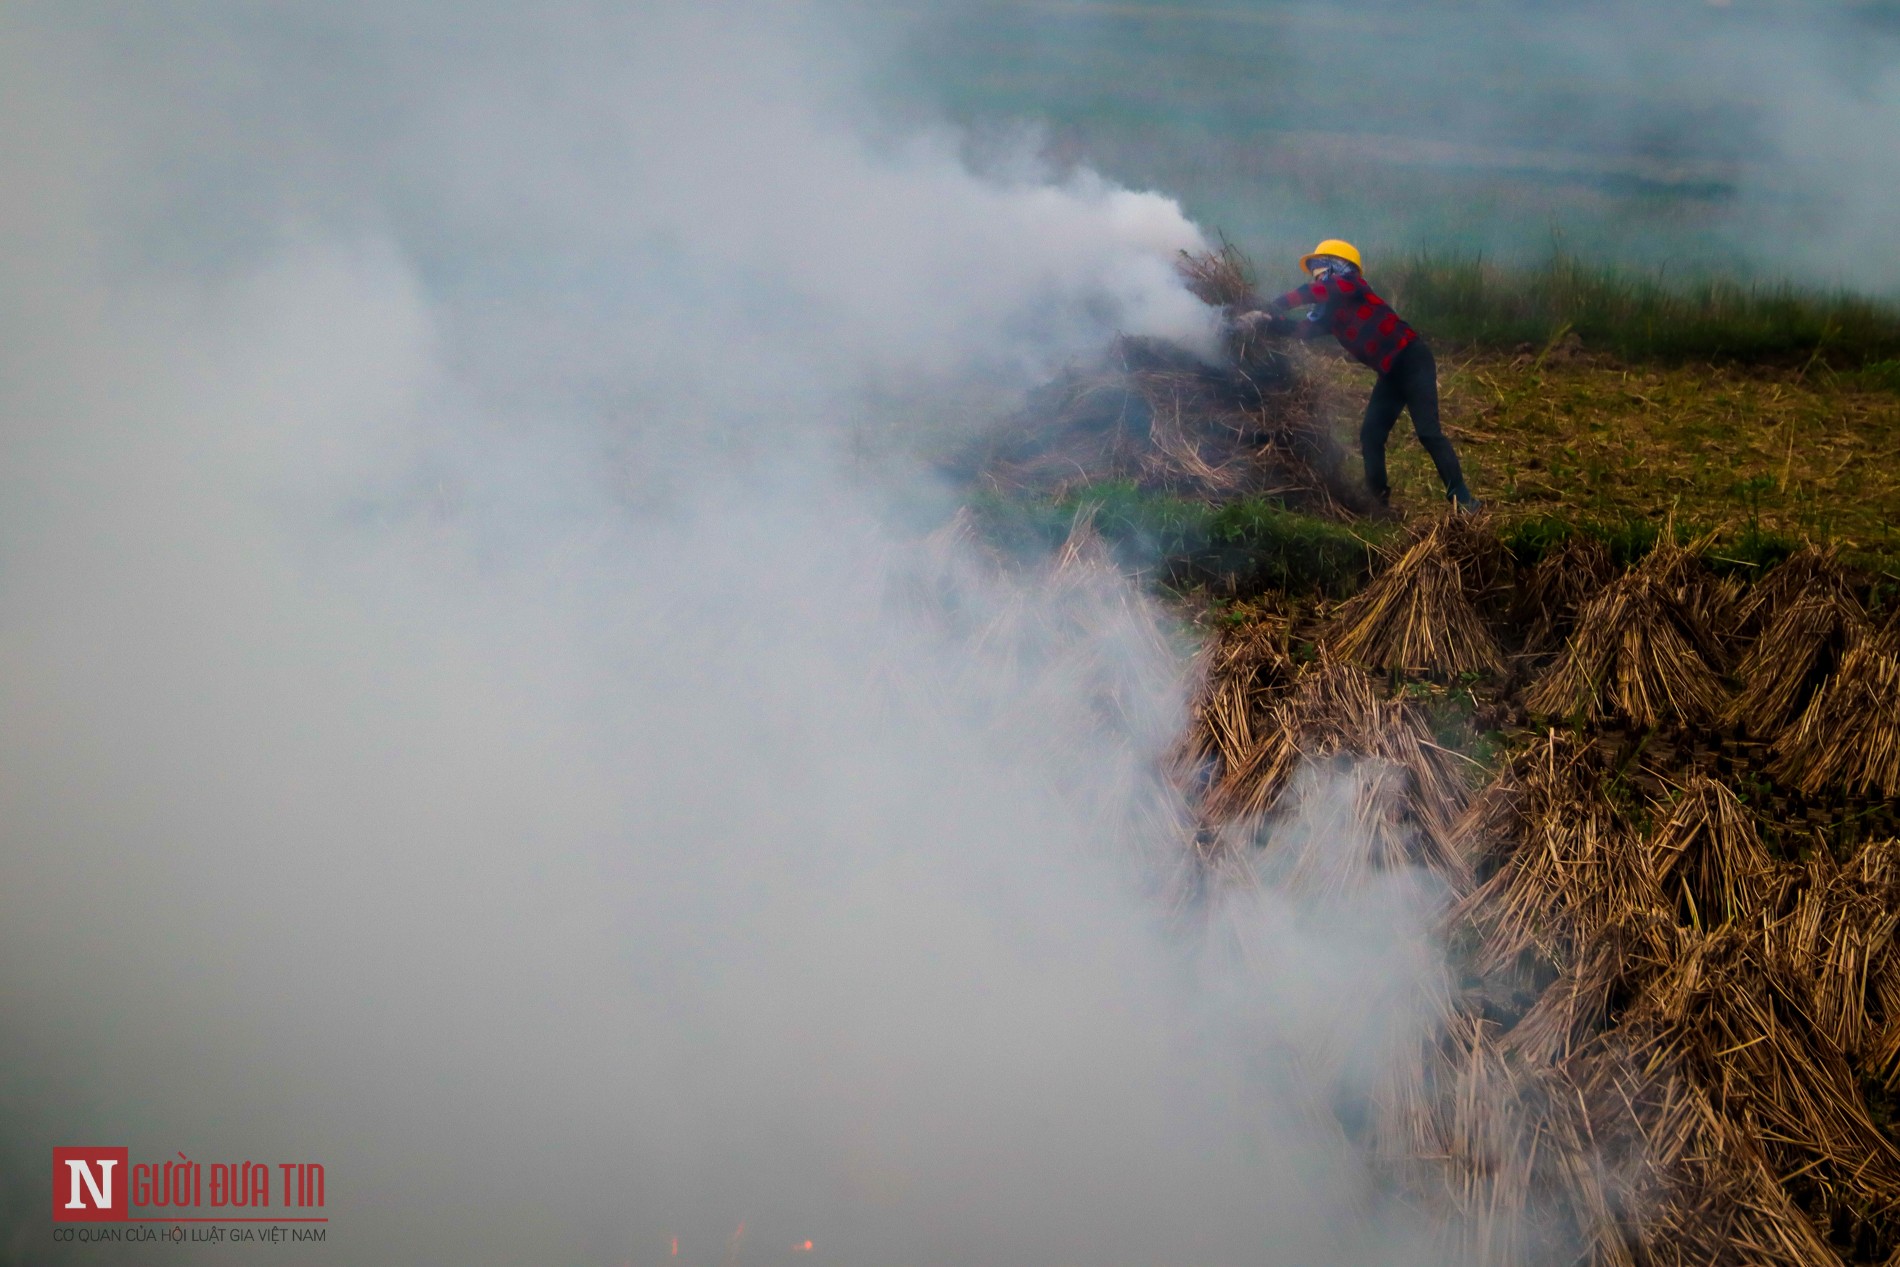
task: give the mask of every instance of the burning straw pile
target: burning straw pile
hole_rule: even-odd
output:
[[[998,424],[956,460],[957,473],[1000,491],[1055,496],[1109,481],[1131,482],[1141,489],[1192,497],[1270,497],[1327,516],[1366,508],[1357,483],[1343,474],[1341,449],[1320,413],[1317,391],[1299,372],[1295,355],[1282,345],[1243,336],[1224,324],[1223,347],[1216,357],[1157,339],[1123,337],[1096,363],[1073,368],[1034,393],[1025,409]],[[1227,315],[1252,305],[1253,286],[1245,261],[1233,247],[1181,258],[1182,279],[1198,297]]]
[[[1709,574],[1696,549],[1665,542],[1620,576],[1598,546],[1566,547],[1561,565],[1513,571],[1478,542],[1487,529],[1461,520],[1413,531],[1367,590],[1335,611],[1304,617],[1281,606],[1223,629],[1203,663],[1204,687],[1181,763],[1218,863],[1249,857],[1252,873],[1294,892],[1340,893],[1398,866],[1433,872],[1449,895],[1445,931],[1462,990],[1438,1000],[1439,1026],[1366,1096],[1348,1127],[1393,1191],[1437,1229],[1441,1257],[1452,1263],[1654,1265],[1900,1263],[1900,1151],[1892,1119],[1900,1088],[1900,840],[1814,837],[1802,853],[1772,847],[1739,781],[1642,755],[1656,729],[1708,736],[1729,727],[1734,751],[1754,754],[1749,778],[1891,799],[1900,793],[1900,617],[1874,627],[1857,584],[1828,551],[1803,550],[1746,592]],[[1461,674],[1507,706],[1572,719],[1574,728],[1524,735],[1494,777],[1474,792],[1468,763],[1441,746],[1408,692]],[[1321,854],[1277,826],[1314,762],[1350,771],[1350,806],[1329,829],[1356,844]],[[1497,668],[1509,651],[1531,657],[1562,636],[1524,692]],[[1540,627],[1526,612],[1540,600],[1564,607]]]

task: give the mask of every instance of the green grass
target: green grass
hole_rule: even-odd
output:
[[[1221,506],[1209,519],[1209,546],[1203,554],[1189,560],[1198,576],[1237,591],[1267,587],[1294,592],[1320,592],[1337,595],[1356,591],[1369,574],[1373,547],[1395,534],[1391,527],[1367,524],[1347,525],[1291,511],[1267,500],[1247,499]]]
[[[1857,368],[1836,373],[1833,377],[1834,384],[1842,389],[1869,392],[1888,392],[1900,394],[1900,359],[1888,359],[1865,364]]]
[[[1163,588],[1247,596],[1269,591],[1340,598],[1358,591],[1369,578],[1376,548],[1391,543],[1398,529],[1383,523],[1344,524],[1297,512],[1264,498],[1217,504],[1142,490],[1127,482],[1102,484],[1057,498],[976,493],[970,503],[983,533],[993,544],[1026,558],[1054,552],[1083,519],[1091,521],[1122,566]],[[1630,567],[1656,546],[1661,526],[1654,518],[1554,512],[1507,518],[1500,526],[1501,538],[1520,566],[1529,567],[1570,538],[1589,537],[1603,542],[1618,567]],[[1801,544],[1797,539],[1752,524],[1717,541],[1703,556],[1713,572],[1750,579],[1784,561]],[[1874,574],[1894,565],[1887,556],[1849,552],[1847,562]],[[1707,526],[1681,519],[1675,523],[1675,540],[1686,545],[1702,535]],[[1872,603],[1883,611],[1893,599],[1877,589]]]
[[[1055,549],[1082,518],[1089,518],[1122,564],[1171,587],[1207,587],[1238,595],[1272,589],[1295,593],[1348,594],[1359,588],[1368,575],[1374,546],[1394,531],[1380,525],[1348,525],[1299,513],[1266,499],[1244,499],[1218,505],[1162,493],[1145,492],[1126,482],[1096,485],[1059,498],[1007,497],[993,493],[979,493],[970,503],[986,535],[998,545],[1026,556]]]
[[[1900,307],[1845,292],[1804,289],[1788,283],[1750,284],[1725,278],[1681,279],[1598,264],[1560,250],[1540,267],[1502,268],[1474,256],[1415,254],[1372,275],[1408,319],[1431,336],[1454,344],[1543,350],[1569,331],[1576,331],[1587,349],[1611,351],[1628,360],[1743,362],[1788,365],[1820,364],[1859,375],[1868,387],[1900,388]]]
[[[1651,551],[1661,536],[1659,523],[1652,519],[1631,517],[1598,519],[1570,515],[1538,514],[1506,523],[1500,536],[1519,564],[1529,567],[1570,538],[1594,538],[1603,543],[1616,565],[1627,568]],[[1747,577],[1762,573],[1785,560],[1802,544],[1794,538],[1764,528],[1752,522],[1710,548],[1703,556],[1711,569],[1719,574],[1735,573]],[[1688,545],[1701,535],[1696,526],[1678,521],[1673,532],[1677,544]]]

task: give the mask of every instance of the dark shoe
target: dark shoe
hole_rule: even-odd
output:
[[[1465,486],[1462,485],[1448,492],[1447,496],[1459,512],[1476,513],[1481,510],[1482,505],[1470,492]]]

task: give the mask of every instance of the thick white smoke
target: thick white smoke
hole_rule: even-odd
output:
[[[1343,1033],[1428,962],[1402,894],[1318,918],[1272,899],[1230,913],[1260,957],[1211,963],[1169,927],[1176,808],[1152,772],[1180,719],[1182,662],[1161,615],[1117,580],[999,580],[946,543],[900,540],[882,507],[930,493],[852,455],[894,453],[1120,329],[1203,339],[1207,316],[1172,280],[1171,256],[1200,237],[1169,200],[1099,183],[979,180],[941,139],[890,139],[868,123],[822,25],[767,5],[548,8],[202,4],[102,11],[15,5],[0,20],[0,715],[6,881],[0,890],[7,1249],[27,1262],[53,1256],[39,1176],[53,1144],[128,1143],[137,1157],[322,1161],[330,1174],[330,1262],[658,1262],[791,1261],[870,1263],[1370,1262],[1394,1245],[1294,1050],[1304,1028]]]

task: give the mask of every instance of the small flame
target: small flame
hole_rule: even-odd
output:
[[[794,1246],[794,1252],[805,1253],[810,1253],[813,1249],[813,1240],[807,1239],[802,1242]]]
[[[670,1240],[670,1249],[669,1256],[678,1257],[678,1240],[677,1236],[673,1236]]]

